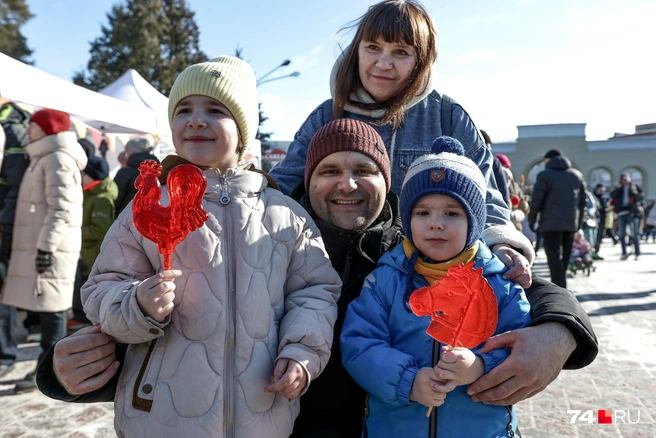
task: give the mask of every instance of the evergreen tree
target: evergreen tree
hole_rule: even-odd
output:
[[[162,44],[162,57],[165,61],[164,65],[167,76],[173,76],[169,89],[177,75],[190,65],[205,61],[209,58],[200,50],[199,43],[199,37],[200,33],[197,25],[194,19],[195,13],[188,8],[186,0],[163,0],[164,12],[170,22],[169,31],[163,35]]]
[[[131,67],[161,93],[167,95],[177,75],[189,65],[206,60],[207,56],[199,49],[199,31],[194,19],[194,12],[188,8],[186,0],[128,0],[112,7],[111,12],[107,14],[109,25],[101,29],[102,35],[92,42],[90,52],[91,58],[87,66],[87,71],[77,72],[73,79],[76,84],[95,90],[102,89],[117,79]]]
[[[261,129],[262,124],[269,118],[265,116],[261,107],[261,102],[258,102],[258,108],[259,120],[258,129],[256,135],[256,139],[260,140],[261,144],[261,153],[263,157],[270,148],[269,140],[273,132],[262,132]],[[268,172],[271,168],[271,164],[267,161],[262,160],[262,170]]]
[[[27,45],[26,39],[20,31],[21,26],[34,17],[24,0],[0,0],[0,52],[25,63],[32,64],[33,62],[30,58],[33,52]]]

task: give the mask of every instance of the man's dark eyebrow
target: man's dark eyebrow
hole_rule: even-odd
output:
[[[341,167],[337,165],[338,164],[330,163],[321,163],[319,164],[318,164],[315,170],[334,169]]]
[[[356,163],[356,168],[367,168],[365,169],[371,170],[380,171],[379,167],[374,163],[369,161],[364,161],[366,162],[360,162]]]
[[[373,171],[380,172],[380,170],[376,164],[371,162],[365,162],[357,162],[353,167],[356,169],[365,169]],[[315,170],[336,169],[340,169],[344,167],[335,163],[329,162],[327,163],[321,163],[317,166]]]

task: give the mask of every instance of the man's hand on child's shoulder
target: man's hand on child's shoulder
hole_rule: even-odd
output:
[[[149,317],[160,323],[164,321],[169,314],[173,311],[174,306],[173,301],[175,298],[175,283],[172,281],[183,273],[179,270],[167,270],[154,275],[143,282],[137,287],[137,303],[144,314]]]

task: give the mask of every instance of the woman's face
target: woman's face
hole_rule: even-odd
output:
[[[28,141],[30,143],[34,142],[41,139],[47,136],[47,135],[43,130],[38,124],[34,122],[30,122],[27,129]]]
[[[217,100],[207,96],[193,95],[182,99],[176,107],[171,125],[174,145],[178,155],[194,164],[219,169],[223,172],[232,167],[236,167],[239,159],[237,150],[239,142],[238,128],[234,118],[228,109]]]
[[[358,49],[359,61],[359,76],[364,87],[377,103],[382,103],[396,96],[402,92],[411,79],[416,63],[416,51],[413,47],[402,42],[396,43],[385,42],[381,37],[374,41],[361,40]]]

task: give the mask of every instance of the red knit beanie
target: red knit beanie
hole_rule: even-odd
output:
[[[308,148],[305,171],[305,189],[309,191],[309,184],[312,173],[318,164],[327,156],[337,152],[349,151],[362,153],[372,159],[377,165],[384,177],[387,191],[389,192],[391,184],[391,176],[390,161],[383,140],[373,127],[363,122],[354,119],[342,118],[330,122],[318,130],[313,137]]]
[[[511,162],[509,158],[506,155],[502,154],[496,154],[496,157],[499,161],[502,166],[506,168],[511,169]]]
[[[30,121],[36,123],[48,136],[62,132],[68,131],[71,125],[70,117],[68,113],[50,109],[44,109],[36,112],[31,116]]]

